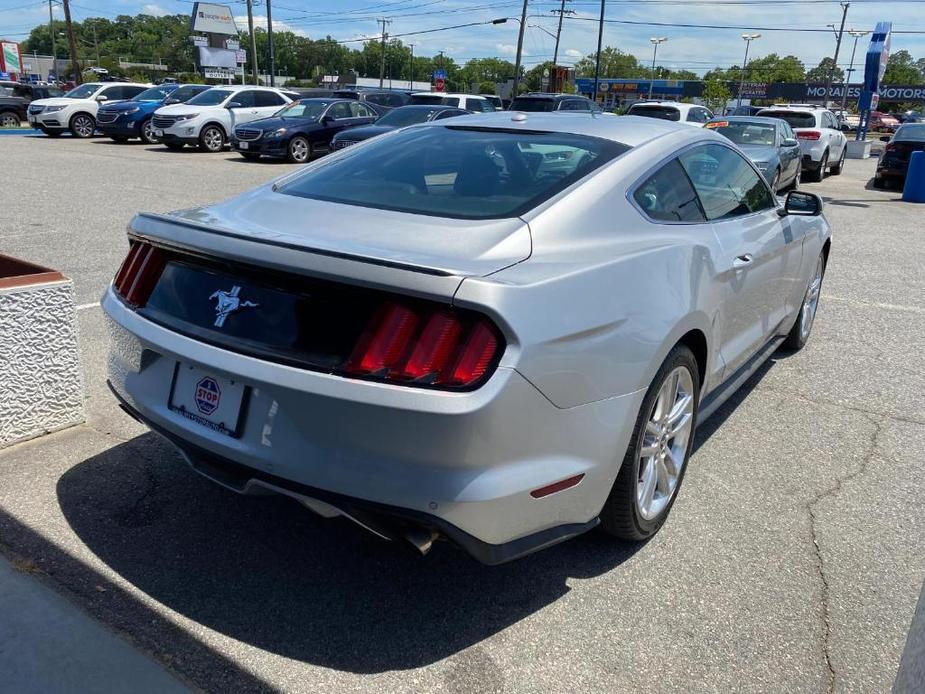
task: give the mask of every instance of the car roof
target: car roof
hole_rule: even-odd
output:
[[[473,114],[458,122],[435,121],[415,127],[441,127],[488,128],[506,131],[516,131],[560,133],[582,135],[607,139],[634,147],[648,141],[667,135],[689,135],[701,133],[704,137],[726,139],[705,129],[679,125],[672,121],[634,116],[614,117],[610,115],[578,112],[554,113],[529,113],[504,111]]]
[[[630,108],[638,106],[642,107],[651,106],[671,107],[681,109],[698,107],[701,105],[681,102],[667,101],[637,101],[630,106]]]
[[[410,96],[433,96],[459,98],[476,98],[485,99],[485,96],[466,93],[453,93],[431,92],[413,92]]]
[[[265,91],[280,92],[281,88],[251,85],[212,85],[208,88],[222,89],[234,92],[245,90],[256,90]]]
[[[768,107],[762,108],[759,113],[766,111],[785,111],[799,113],[813,114],[821,112],[828,109],[823,109],[819,107],[815,107],[808,105],[775,105]]]
[[[442,104],[409,104],[394,108],[393,111],[401,110],[404,111],[419,111],[450,110],[464,110],[466,109],[461,109],[455,106]]]
[[[736,122],[760,124],[772,125],[776,125],[780,119],[774,117],[758,116],[743,116],[717,116],[707,122]]]

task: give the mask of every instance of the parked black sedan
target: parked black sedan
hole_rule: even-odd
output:
[[[329,150],[332,138],[342,130],[373,124],[379,117],[372,109],[360,102],[343,99],[309,98],[292,102],[271,117],[252,121],[235,128],[231,140],[231,147],[247,159],[256,159],[262,156],[286,159],[295,163],[305,163],[319,152]]]
[[[892,136],[884,136],[879,139],[887,143],[878,162],[875,177],[873,183],[874,187],[883,188],[895,184],[898,188],[904,185],[912,153],[916,151],[925,151],[925,123],[907,122],[900,126]]]
[[[331,145],[332,150],[340,149],[399,128],[429,121],[459,116],[470,115],[469,111],[451,106],[433,105],[409,105],[393,109],[372,125],[359,128],[352,128],[347,131],[343,131],[334,136]]]

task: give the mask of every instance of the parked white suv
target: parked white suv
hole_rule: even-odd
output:
[[[419,92],[411,95],[410,105],[445,105],[467,110],[473,112],[495,112],[495,105],[484,96],[459,93],[425,92]]]
[[[93,135],[96,128],[96,116],[100,104],[128,100],[152,86],[145,84],[117,82],[95,82],[82,84],[60,97],[35,100],[29,105],[27,114],[30,125],[41,130],[47,135],[55,137],[69,130],[74,137],[87,138]]]
[[[833,176],[842,173],[847,150],[847,140],[836,117],[831,111],[820,106],[808,104],[776,104],[761,110],[755,115],[783,119],[791,126],[801,146],[802,158],[802,170],[809,180],[817,182],[822,181],[827,167]]]
[[[631,106],[625,115],[641,116],[666,120],[697,127],[701,127],[713,117],[712,111],[704,107],[696,104],[666,101],[645,101],[635,103]]]
[[[235,85],[213,87],[197,95],[185,103],[165,106],[156,110],[152,119],[152,126],[158,139],[168,148],[179,149],[187,145],[197,145],[202,151],[217,152],[222,150],[236,126],[255,120],[271,116],[293,100],[282,91],[274,88]]]

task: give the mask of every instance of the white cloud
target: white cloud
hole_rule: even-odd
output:
[[[274,18],[273,25],[274,32],[290,32],[299,36],[309,37],[308,32],[301,28],[292,25]],[[246,31],[248,27],[248,20],[246,15],[235,16],[234,20],[238,29]],[[267,29],[267,17],[255,14],[253,18],[255,28]]]
[[[512,44],[496,44],[496,48],[497,52],[501,55],[512,56],[516,56],[516,46]],[[531,53],[525,49],[522,49],[522,56],[527,56]]]
[[[142,6],[141,13],[157,17],[161,17],[170,14],[168,10],[155,3],[150,3]]]
[[[583,57],[583,53],[576,49],[569,49],[565,51],[565,55],[569,57],[579,59]]]

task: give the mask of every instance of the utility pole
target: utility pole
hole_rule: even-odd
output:
[[[827,74],[824,95],[824,106],[828,107],[829,97],[829,92],[832,82],[834,70],[837,65],[838,58],[844,30],[848,8],[850,7],[850,2],[842,2],[843,14],[841,21],[840,28],[837,35],[837,40],[835,54]]]
[[[511,98],[512,100],[517,97],[520,78],[523,40],[526,23],[528,0],[523,1],[522,16],[520,22],[516,52],[515,69],[515,73]]]
[[[410,72],[409,89],[412,90],[414,89],[413,85],[414,69],[414,56],[413,52],[414,48],[414,43],[409,44],[411,53],[410,62]]]
[[[48,4],[49,14],[49,29],[51,40],[51,46],[53,61],[53,72],[55,75],[56,80],[59,79],[57,64],[57,59],[56,42],[53,21],[53,0],[49,0]]]
[[[565,10],[565,4],[566,0],[561,0],[561,5],[559,10],[552,10],[551,12],[559,15],[558,28],[557,28],[553,62],[554,66],[558,66],[558,61],[557,61],[562,28],[563,18],[565,14],[572,15],[577,13],[573,10]]]
[[[741,35],[743,40],[746,42],[746,47],[739,87],[737,98],[737,108],[741,106],[742,98],[747,66],[748,53],[751,41],[755,40],[761,37],[761,33],[747,33]]]
[[[97,67],[101,67],[100,63],[101,63],[100,57],[96,23],[94,22],[93,26],[94,40],[94,44],[97,58],[96,63]]]
[[[847,32],[854,38],[854,42],[851,57],[849,68],[847,71],[846,76],[841,109],[843,114],[846,110],[847,96],[848,88],[855,68],[853,68],[858,39],[870,33],[869,31],[862,31],[850,29]]]
[[[268,56],[270,79],[270,86],[275,86],[275,61],[273,36],[272,19],[271,0],[266,0],[267,18],[268,46]]]
[[[70,13],[69,0],[62,0],[69,46],[72,70],[74,71],[75,79],[75,84],[79,85],[82,81],[80,72],[79,61],[76,38],[74,32]]]
[[[253,17],[253,0],[246,0],[247,4],[247,8],[248,24],[250,36],[251,50],[252,73],[255,86],[259,84],[259,77],[257,57],[256,42]]]
[[[385,52],[386,42],[388,35],[386,32],[386,28],[387,24],[391,24],[391,20],[385,18],[381,18],[377,21],[382,24],[381,45],[381,54],[380,69],[379,86],[381,90],[384,86],[385,68]]]
[[[596,102],[599,89],[600,66],[602,46],[602,38],[605,14],[605,0],[601,0],[601,7],[599,25],[599,31],[595,67],[594,92],[592,99]]]

